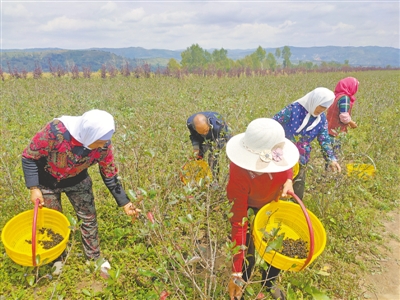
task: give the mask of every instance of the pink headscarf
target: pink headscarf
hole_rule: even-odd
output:
[[[350,97],[350,106],[352,107],[356,99],[354,95],[356,94],[358,89],[359,83],[357,79],[353,77],[348,77],[339,81],[336,86],[334,91],[335,97],[336,98],[340,97],[344,95]]]

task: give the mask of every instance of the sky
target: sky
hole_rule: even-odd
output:
[[[87,1],[77,0],[51,1],[39,0],[33,1],[1,0],[1,49],[56,48],[73,49],[142,47],[148,49],[184,50],[196,43],[204,49],[235,49],[274,48],[286,46],[299,47],[330,46],[375,46],[400,48],[399,33],[400,0],[358,1],[298,1],[261,1],[131,1]]]

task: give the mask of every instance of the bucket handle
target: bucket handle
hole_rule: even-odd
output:
[[[38,210],[40,201],[39,198],[37,200],[36,198],[35,205],[33,218],[32,233],[32,241],[31,239],[32,245],[32,262],[33,266],[36,266],[36,232],[37,222]]]
[[[300,206],[303,212],[306,219],[309,231],[310,239],[310,248],[308,256],[303,266],[300,270],[300,271],[304,269],[310,262],[313,256],[314,252],[314,243],[315,245],[314,238],[314,233],[310,218],[308,214],[307,210],[304,204],[297,195],[290,191],[286,192],[293,197]]]

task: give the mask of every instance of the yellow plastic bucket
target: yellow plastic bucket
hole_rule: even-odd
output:
[[[190,184],[201,182],[199,181],[201,180],[205,180],[205,182],[211,182],[212,180],[212,174],[211,170],[208,165],[204,160],[194,160],[186,163],[182,168],[180,175],[181,181],[185,184],[191,183]]]
[[[298,162],[294,165],[293,170],[293,179],[298,175],[300,168],[299,162]]]
[[[376,169],[374,165],[370,164],[356,163],[348,163],[350,164],[346,164],[347,172],[348,177],[357,176],[361,179],[368,179],[372,178],[375,174]]]
[[[324,251],[326,244],[326,232],[321,222],[311,211],[307,210],[312,226],[314,238],[314,248],[312,256],[308,262],[304,259],[298,259],[286,256],[276,251],[265,252],[268,244],[263,239],[263,232],[269,232],[274,228],[280,228],[280,233],[285,233],[285,238],[300,239],[307,242],[309,252],[310,250],[310,236],[308,224],[300,205],[290,202],[280,200],[269,203],[260,209],[255,218],[252,231],[255,247],[259,255],[268,263],[277,268],[282,270],[299,271],[304,268],[306,263],[310,264]]]
[[[36,258],[39,254],[40,258],[38,265],[49,263],[59,257],[65,249],[69,238],[70,230],[70,224],[67,218],[61,213],[55,210],[46,208],[40,208],[38,211],[36,227]],[[2,231],[1,238],[8,256],[16,263],[23,266],[33,266],[32,249],[32,231],[34,215],[34,210],[28,210],[15,216],[7,222]],[[60,234],[63,238],[60,243],[49,249],[45,249],[38,241],[45,240],[51,240],[43,229],[47,229],[51,229],[55,233]]]

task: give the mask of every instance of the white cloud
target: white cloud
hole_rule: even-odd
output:
[[[128,22],[132,21],[136,22],[142,20],[145,15],[145,12],[143,8],[142,7],[140,8],[131,10],[123,15],[121,19],[124,22]]]
[[[23,2],[7,2],[2,4],[2,21],[3,45],[4,49],[31,47],[65,47],[69,49],[81,49],[85,47],[121,47],[140,46],[145,48],[184,49],[196,43],[204,48],[249,49],[260,45],[264,47],[280,47],[284,45],[305,47],[330,45],[345,46],[361,46],[370,45],[399,47],[399,3],[378,2],[366,2],[360,3],[344,1],[336,2],[313,1],[265,2],[164,2],[127,1],[89,2],[83,1],[77,2],[49,1]]]
[[[104,12],[109,13],[116,11],[117,7],[116,3],[112,2],[107,2],[105,5],[101,6],[100,10]]]
[[[16,4],[10,5],[3,4],[2,7],[2,13],[1,11],[2,16],[6,17],[19,18],[24,18],[29,17],[33,14],[32,13],[28,11],[24,5],[20,4]]]
[[[66,31],[75,31],[88,29],[93,27],[94,23],[91,21],[86,21],[75,19],[69,18],[65,16],[61,16],[61,17],[56,18],[47,22],[47,23],[43,25],[38,29],[45,31],[45,32]]]

